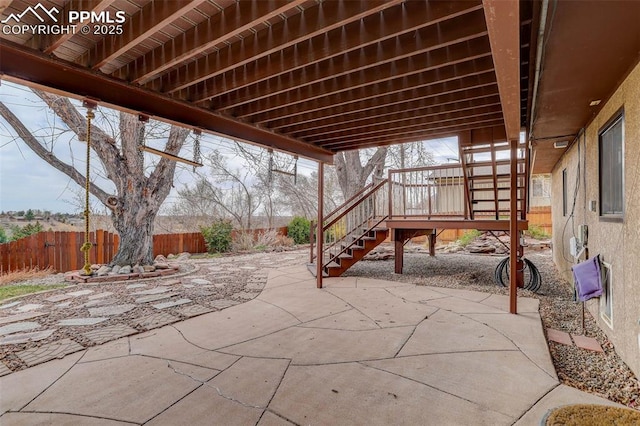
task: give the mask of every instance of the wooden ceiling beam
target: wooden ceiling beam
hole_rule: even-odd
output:
[[[295,117],[317,112],[319,117],[323,117],[330,113],[334,115],[350,111],[368,109],[392,103],[402,102],[412,98],[430,97],[444,94],[463,91],[469,88],[495,84],[495,75],[491,73],[485,73],[478,75],[473,75],[441,83],[430,84],[406,90],[397,90],[378,97],[370,96],[362,98],[356,94],[339,99],[334,96],[329,96],[291,109],[283,108],[272,112],[253,116],[249,121],[263,124],[271,127],[271,122],[278,120]]]
[[[102,38],[87,54],[81,56],[76,62],[84,66],[88,66],[95,70],[101,69],[136,45],[199,5],[206,0],[193,0],[188,2],[178,1],[149,2],[136,14],[128,18],[124,24],[124,30],[122,35]],[[102,70],[108,73],[110,70]]]
[[[135,61],[116,71],[113,75],[125,79],[137,84],[144,84],[168,70],[197,56],[223,43],[231,41],[244,32],[260,25],[277,16],[303,4],[308,0],[264,0],[260,1],[239,1],[219,13],[191,28],[176,38],[169,41],[139,57]]]
[[[367,116],[354,121],[350,124],[343,122],[337,123],[319,128],[298,132],[282,132],[298,139],[309,140],[318,137],[328,137],[337,132],[330,130],[339,128],[340,132],[369,131],[378,126],[392,125],[409,118],[414,118],[441,117],[446,118],[463,114],[469,114],[476,113],[480,108],[492,107],[495,111],[495,107],[500,105],[500,101],[498,96],[491,96],[475,101],[467,100],[437,105],[432,105],[428,107],[414,107],[409,103],[380,114]]]
[[[498,120],[502,118],[502,112],[500,108],[495,106],[487,106],[489,107],[477,108],[469,112],[465,111],[456,113],[446,113],[430,118],[418,116],[414,117],[406,117],[400,120],[394,122],[372,125],[364,130],[356,131],[343,131],[328,133],[327,135],[303,139],[307,142],[322,146],[330,146],[335,143],[340,143],[344,141],[362,140],[374,137],[398,134],[410,133],[417,129],[422,130],[436,125],[435,130],[451,124],[457,125],[480,120]]]
[[[108,8],[116,0],[71,0],[62,7],[61,11],[58,15],[58,25],[63,26],[69,25],[68,19],[69,11],[82,10],[90,11],[98,14]],[[60,46],[72,38],[75,34],[71,32],[59,35],[47,34],[35,35],[25,44],[33,48],[40,50],[46,54],[50,54],[57,50]]]
[[[375,99],[379,101],[384,96],[401,92],[407,94],[414,90],[438,84],[451,82],[493,72],[493,61],[490,56],[481,58],[428,71],[420,72],[393,80],[383,84],[377,84],[360,88],[345,95],[341,94],[328,96],[323,100],[323,104],[329,105],[333,108],[350,103]],[[293,117],[268,123],[269,128],[282,130],[287,127],[285,131],[290,132],[323,127],[329,124],[320,117],[316,117],[312,120],[302,119]],[[335,118],[327,117],[333,121],[350,120],[356,118],[366,118],[367,112],[364,117],[359,117],[351,111],[348,116],[340,115]]]
[[[226,117],[196,106],[92,71],[73,63],[60,60],[0,38],[0,74],[5,79],[50,91],[66,96],[72,96],[80,99],[86,97],[98,100],[101,105],[133,113],[142,113],[173,124],[203,129],[233,139],[288,152],[327,163],[333,163],[333,152],[283,135]]]
[[[332,93],[352,91],[361,87],[386,81],[452,63],[456,58],[460,61],[466,61],[471,56],[477,56],[487,53],[486,30],[482,10],[469,15],[469,20],[462,20],[461,17],[419,30],[401,37],[392,39],[320,64],[281,79],[280,84],[260,84],[260,88],[253,88],[253,100],[246,97],[241,106],[232,109],[234,116],[245,117],[279,108],[285,105],[289,108],[296,104],[324,97]],[[449,52],[448,47],[457,48],[456,52],[465,52],[457,57]],[[216,110],[226,110],[226,105],[216,105]]]
[[[520,119],[521,115],[520,106],[520,17],[518,0],[482,0],[486,16],[487,28],[496,70],[496,75],[505,118],[506,133],[510,140],[518,140],[520,133]]]
[[[335,145],[331,149],[335,152],[358,149],[363,149],[382,146],[386,146],[395,144],[415,142],[439,138],[457,136],[459,132],[469,130],[487,127],[503,126],[505,122],[501,119],[494,122],[478,123],[470,123],[466,125],[457,125],[449,128],[437,129],[425,129],[422,133],[418,132],[410,135],[403,135],[397,134],[386,137],[381,137],[365,142],[346,142],[340,145]]]
[[[197,103],[216,97],[215,103],[233,107],[233,99],[240,103],[251,98],[257,83],[272,81],[280,76],[285,80],[296,71],[323,61],[343,55],[354,49],[359,49],[418,29],[430,25],[434,25],[444,20],[453,18],[483,8],[480,1],[457,1],[455,2],[406,2],[396,6],[312,38],[295,46],[295,54],[292,47],[289,55],[272,55],[209,80],[205,83],[200,83],[189,88],[186,97]],[[386,25],[390,22],[397,22],[403,25]]]
[[[367,0],[369,1],[325,2],[319,3],[317,7],[308,9],[266,29],[218,51],[209,54],[163,76],[154,88],[159,88],[168,93],[173,93],[259,59],[281,51],[300,42],[361,19],[371,14],[376,13],[400,3],[402,0],[385,1],[381,0]]]

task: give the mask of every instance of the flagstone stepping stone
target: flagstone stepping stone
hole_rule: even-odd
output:
[[[83,346],[70,339],[64,339],[59,341],[19,352],[16,355],[30,367],[53,359],[60,358],[83,349]]]
[[[43,307],[45,305],[39,304],[26,304],[15,309],[15,311],[23,312],[27,312],[34,311],[38,309]]]
[[[208,267],[209,271],[216,272],[221,271],[224,269],[220,267]]]
[[[124,324],[117,324],[112,326],[100,328],[82,334],[88,339],[97,344],[100,344],[123,337],[138,333],[138,331]]]
[[[9,374],[13,372],[7,367],[7,366],[0,362],[0,377]]]
[[[146,284],[138,283],[136,284],[131,284],[126,286],[126,289],[130,289],[141,288],[148,286]]]
[[[5,335],[13,333],[26,331],[35,329],[40,327],[40,324],[35,322],[18,322],[20,323],[15,323],[0,327],[0,335]]]
[[[53,307],[60,309],[62,308],[66,308],[69,307],[71,304],[71,302],[64,302],[62,303],[57,304]]]
[[[93,308],[89,308],[89,312],[92,317],[119,315],[130,311],[137,306],[133,304],[124,304],[122,305],[113,305]]]
[[[179,293],[175,293],[171,292],[172,293],[155,294],[144,296],[139,298],[135,300],[135,303],[148,303],[170,298],[179,295]]]
[[[164,311],[162,311],[134,320],[134,324],[138,326],[148,330],[177,322],[179,318]]]
[[[49,329],[35,332],[13,334],[0,338],[0,345],[15,344],[19,344],[26,343],[30,341],[38,341],[43,340],[51,336],[57,329]]]
[[[94,325],[108,320],[108,317],[94,317],[90,318],[71,318],[58,321],[58,325],[63,326],[81,326]]]
[[[87,308],[92,307],[102,306],[115,304],[117,302],[113,299],[99,299],[95,300],[92,300],[82,305],[82,306]]]
[[[177,312],[186,317],[191,317],[204,314],[206,313],[213,312],[213,309],[201,305],[195,304],[193,305],[187,306],[177,309]]]
[[[104,292],[98,294],[92,295],[88,297],[89,300],[93,300],[100,299],[113,295],[113,293],[111,292]]]
[[[77,297],[84,296],[95,292],[92,290],[79,290],[81,291],[70,292],[65,294],[72,296],[73,297]]]
[[[180,280],[175,280],[173,281],[169,281],[160,283],[161,286],[170,286],[182,284]]]
[[[251,266],[242,266],[237,269],[244,270],[254,270],[258,268]]]
[[[183,287],[186,288],[193,288],[196,286],[189,284],[184,284]]]
[[[0,309],[6,309],[11,308],[18,305],[22,303],[21,301],[16,301],[14,302],[13,302],[0,306]]]
[[[67,294],[62,294],[60,295],[52,296],[44,300],[54,303],[61,302],[72,298],[74,296],[71,296]]]
[[[197,285],[209,285],[213,283],[209,280],[198,278],[190,280],[192,281],[190,282]]]
[[[45,313],[31,312],[24,312],[26,313],[21,313],[1,318],[0,319],[0,325],[2,325],[17,322],[24,321],[46,315]]]
[[[192,301],[189,299],[179,299],[177,300],[153,305],[153,307],[160,310],[160,309],[164,309],[177,306],[184,304],[190,303]]]
[[[147,290],[140,291],[132,293],[134,295],[151,295],[163,293],[170,291],[170,289],[169,288],[161,287],[157,287],[159,288],[155,288]]]

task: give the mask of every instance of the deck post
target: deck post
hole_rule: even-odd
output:
[[[318,203],[316,241],[316,282],[317,288],[322,289],[323,269],[323,262],[324,258],[323,253],[323,245],[324,241],[323,228],[324,192],[324,163],[320,161],[318,164]]]
[[[395,250],[395,274],[402,274],[403,268],[404,241],[404,234],[403,230],[399,229],[393,229],[394,244]]]
[[[429,249],[429,255],[434,258],[436,254],[435,251],[436,242],[437,236],[435,228],[429,235],[428,233]]]
[[[509,312],[513,314],[517,314],[517,305],[518,261],[520,240],[519,236],[518,227],[517,196],[517,152],[518,140],[513,138],[510,142],[510,228],[510,264],[509,285]]]

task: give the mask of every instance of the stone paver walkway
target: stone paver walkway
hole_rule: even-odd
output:
[[[135,281],[128,280],[120,282],[79,284],[37,295],[31,295],[0,304],[0,376],[99,344],[126,336],[146,331],[192,317],[227,308],[255,298],[264,287],[270,270],[278,266],[300,264],[308,256],[304,251],[282,253],[282,262],[275,266],[270,254],[250,256],[255,266],[248,267],[243,256],[219,259],[214,267],[209,260],[195,260],[188,262],[196,268],[179,276],[158,277]]]
[[[270,271],[262,292],[249,301],[141,333],[130,335],[63,356],[69,341],[59,340],[23,361],[30,364],[37,356],[61,358],[0,377],[0,422],[3,426],[41,423],[115,425],[133,424],[158,425],[307,425],[365,424],[370,425],[537,425],[548,409],[570,403],[613,403],[559,384],[550,358],[535,299],[518,299],[519,315],[507,314],[508,297],[456,289],[436,288],[362,278],[326,279],[326,288],[319,291],[304,265],[282,266]],[[122,325],[105,327],[100,322],[97,329],[115,333],[111,337],[139,331]],[[147,321],[161,323],[171,318],[147,317]]]

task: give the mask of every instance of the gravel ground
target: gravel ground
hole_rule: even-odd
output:
[[[560,380],[567,385],[595,394],[636,409],[640,408],[640,382],[617,354],[614,347],[587,311],[585,318],[586,328],[582,330],[580,305],[574,301],[571,285],[561,278],[553,264],[550,250],[528,252],[524,255],[537,266],[542,276],[542,286],[537,294],[520,288],[519,296],[539,298],[540,312],[544,327],[597,338],[605,353],[594,352],[549,341],[550,352]],[[216,310],[221,308],[215,301],[244,302],[238,295],[254,297],[260,292],[257,288],[246,288],[249,281],[256,283],[265,281],[269,269],[306,262],[307,251],[303,249],[287,253],[263,253],[190,261],[181,266],[184,272],[193,271],[186,276],[146,281],[146,290],[174,282],[175,291],[192,300],[194,304]],[[361,276],[440,287],[460,288],[498,294],[508,294],[508,290],[494,283],[494,269],[503,256],[456,253],[440,253],[433,259],[420,246],[406,248],[404,274],[393,274],[393,259],[358,262],[344,276]],[[131,281],[120,284],[100,284],[91,287],[95,294],[102,292],[115,293],[108,298],[123,303],[133,303],[126,287]],[[0,346],[0,360],[14,371],[26,368],[14,354],[35,344]],[[66,327],[58,332],[65,336],[55,335],[39,344],[70,337],[87,347],[94,345],[80,334],[92,328],[85,326],[81,328]],[[144,331],[134,320],[148,313],[149,308],[139,307],[125,314],[111,318],[110,322],[125,323],[139,331]],[[48,317],[37,319],[52,327],[61,318],[70,316],[72,312],[61,309],[52,311]],[[72,290],[67,288],[21,298],[26,303],[42,303],[45,298]],[[57,284],[63,280],[59,274],[24,283],[29,284]],[[185,283],[194,278],[209,279],[213,286],[184,287]],[[76,309],[87,300],[79,300],[67,309]],[[174,316],[184,319],[185,315],[173,311]],[[243,269],[250,265],[256,269]]]
[[[570,333],[595,337],[604,350],[603,354],[549,341],[550,352],[559,378],[565,384],[603,397],[636,409],[640,409],[640,383],[633,373],[617,354],[613,345],[598,326],[588,311],[585,311],[585,331],[582,330],[581,305],[573,301],[572,286],[560,276],[552,260],[550,250],[525,252],[525,257],[532,261],[542,275],[542,285],[537,294],[530,291],[518,289],[519,296],[539,298],[540,302],[540,314],[545,328],[552,328]],[[434,259],[420,247],[406,246],[403,275],[394,274],[394,260],[361,261],[346,272],[343,276],[362,276],[439,287],[460,288],[498,294],[508,294],[508,289],[497,285],[494,280],[494,269],[504,256],[455,253],[438,253]]]

